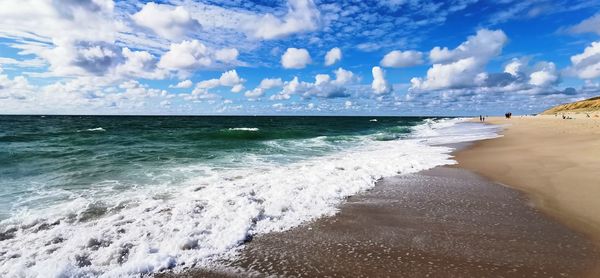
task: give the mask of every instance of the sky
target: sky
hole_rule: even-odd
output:
[[[97,114],[130,115],[480,115],[538,113],[554,105],[600,95],[600,1],[566,0],[460,0],[444,1],[410,0],[367,1],[355,0],[210,0],[132,1],[94,0],[0,0],[0,114]]]

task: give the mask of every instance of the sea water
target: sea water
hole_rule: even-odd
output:
[[[258,234],[285,230],[323,216],[335,214],[338,205],[347,197],[370,188],[382,177],[405,174],[453,163],[450,144],[496,137],[496,127],[454,119],[407,117],[247,117],[19,116],[0,116],[0,276],[5,277],[112,277],[135,276],[168,270],[179,271],[188,267],[210,265],[216,260],[233,256],[245,241]]]

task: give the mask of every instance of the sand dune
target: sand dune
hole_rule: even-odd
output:
[[[559,114],[566,113],[592,113],[597,116],[600,111],[600,96],[580,101],[559,105],[549,109],[541,113],[543,115],[553,115],[559,113]]]

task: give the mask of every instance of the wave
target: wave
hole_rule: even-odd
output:
[[[106,131],[105,129],[101,127],[96,127],[98,128],[91,128],[86,130],[89,131],[93,131],[91,132],[98,131],[102,131],[102,132]]]
[[[230,128],[227,130],[232,131],[247,131],[254,132],[259,131],[259,128],[253,128],[243,127],[240,127],[236,128]]]
[[[4,221],[0,225],[0,276],[10,277],[53,276],[100,276],[111,277],[136,276],[172,269],[179,271],[191,266],[208,265],[219,259],[234,255],[240,246],[254,235],[276,231],[282,231],[323,216],[336,214],[338,205],[347,197],[370,188],[382,177],[415,172],[454,162],[450,155],[452,147],[435,145],[440,142],[482,139],[495,136],[494,132],[467,125],[457,125],[461,120],[426,121],[426,123],[413,127],[413,135],[402,140],[378,141],[366,136],[361,139],[366,143],[330,154],[283,164],[257,161],[245,168],[218,168],[207,165],[198,165],[186,170],[196,174],[178,187],[165,185],[148,188],[131,189],[108,196],[85,195],[74,197],[66,203],[32,211],[24,211]],[[324,138],[314,142],[323,145]]]

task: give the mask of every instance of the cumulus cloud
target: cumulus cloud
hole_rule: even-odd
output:
[[[319,98],[336,98],[349,96],[346,86],[356,81],[356,76],[352,72],[339,67],[338,69],[334,71],[335,79],[332,79],[330,75],[326,74],[316,74],[314,83],[301,81],[296,76],[290,81],[284,83],[282,91],[277,94],[271,96],[270,100],[285,100],[290,99],[292,95],[299,95],[306,100],[314,97]]]
[[[122,49],[122,55],[124,59],[124,62],[118,65],[115,70],[118,76],[133,77],[139,77],[149,79],[160,79],[164,78],[167,74],[167,72],[156,67],[157,61],[153,55],[146,51],[133,51],[126,47]]]
[[[281,78],[266,78],[262,80],[261,81],[259,87],[259,88],[267,90],[268,89],[279,87],[283,86],[283,82]]]
[[[467,58],[474,57],[486,61],[500,54],[508,39],[502,30],[497,30],[479,29],[475,35],[469,36],[467,40],[453,50],[450,50],[446,47],[434,47],[430,52],[430,60],[434,63],[445,63],[452,62]]]
[[[248,90],[243,94],[249,99],[254,100],[259,98],[263,96],[267,90],[274,88],[282,87],[283,86],[283,82],[281,78],[266,78],[262,80],[261,81],[259,85],[259,86],[252,90]]]
[[[558,81],[559,77],[556,70],[556,66],[551,62],[541,62],[536,66],[536,70],[530,74],[529,84],[540,87],[547,87],[554,84]]]
[[[288,48],[281,58],[281,63],[284,68],[289,69],[301,69],[305,67],[312,62],[309,52],[306,49]]]
[[[415,51],[403,51],[395,50],[386,54],[382,60],[381,59],[380,65],[384,67],[409,67],[422,64],[423,62],[422,56],[423,56],[421,52]]]
[[[342,53],[340,48],[336,47],[328,51],[325,56],[325,65],[328,66],[332,65],[340,61],[342,57]]]
[[[181,38],[187,32],[192,32],[200,29],[200,24],[190,16],[189,12],[183,6],[175,6],[151,2],[144,5],[140,11],[132,15],[134,22],[140,26],[150,29],[159,36],[170,39],[174,39]]]
[[[266,14],[258,18],[252,18],[242,26],[255,38],[268,40],[275,39],[287,36],[291,34],[316,30],[320,23],[320,13],[316,6],[312,0],[288,0],[288,12],[282,19],[270,13]]]
[[[590,46],[586,47],[582,53],[575,55],[570,58],[572,65],[567,70],[567,72],[573,75],[577,76],[582,79],[592,79],[600,77],[600,41],[592,42]]]
[[[373,79],[371,87],[376,95],[382,95],[391,93],[393,89],[391,85],[386,80],[384,71],[380,67],[376,66],[371,69],[373,70],[372,71]]]
[[[224,49],[216,50],[215,55],[215,59],[218,61],[226,63],[231,63],[236,62],[239,54],[238,50],[234,48],[228,48]]]
[[[215,66],[221,62],[224,63],[231,63],[237,60],[237,50],[231,49],[220,50],[216,51],[206,46],[197,40],[185,40],[178,44],[171,44],[169,50],[163,55],[158,63],[158,67],[174,71],[181,71],[185,73],[200,68],[206,68]]]
[[[184,80],[174,85],[171,85],[168,87],[173,88],[188,88],[192,87],[193,83],[191,80],[187,79],[188,80]]]
[[[432,49],[429,56],[431,61],[435,63],[428,71],[425,78],[415,78],[411,79],[411,89],[426,90],[435,90],[453,88],[458,88],[472,86],[481,80],[485,65],[494,57],[500,54],[508,39],[502,30],[493,30],[481,29],[474,36],[470,36],[467,40],[454,49],[436,47]]]
[[[236,70],[225,71],[218,79],[213,79],[205,80],[200,82],[196,84],[196,89],[200,90],[204,90],[206,91],[213,88],[221,86],[224,87],[231,87],[231,92],[236,93],[241,92],[244,88],[243,84],[246,80],[240,77],[239,76]]]

